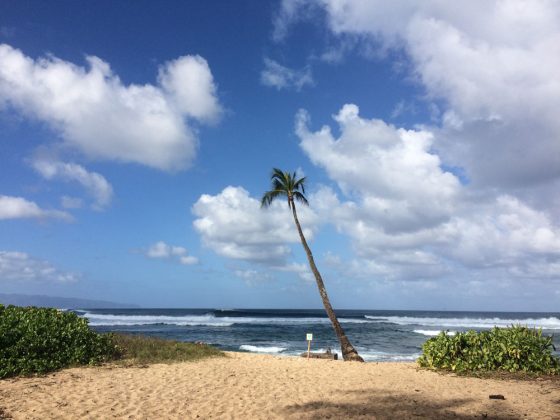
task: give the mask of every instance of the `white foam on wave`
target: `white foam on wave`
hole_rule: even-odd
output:
[[[173,316],[155,315],[122,315],[100,314],[87,312],[82,315],[88,319],[91,326],[108,326],[115,325],[122,326],[145,325],[152,325],[163,324],[185,326],[200,326],[223,327],[231,326],[233,323],[213,316],[212,314],[204,315]]]
[[[371,350],[359,350],[359,355],[367,362],[411,362],[416,360],[420,355],[419,353],[409,354],[400,354],[388,353],[379,351]]]
[[[541,328],[551,330],[560,330],[560,319],[555,317],[518,319],[486,318],[445,318],[429,317],[373,316],[365,315],[365,319],[376,322],[386,322],[401,325],[418,325],[430,327],[442,327],[443,330],[447,327],[462,328],[478,328],[507,327],[514,325],[521,325],[533,328]]]
[[[443,330],[426,330],[416,329],[412,332],[419,334],[427,336],[435,336],[439,335],[442,331]],[[454,331],[449,331],[445,330],[446,334],[452,336],[453,336],[457,333]]]
[[[280,317],[216,317],[212,314],[175,316],[165,315],[128,315],[122,314],[118,315],[87,312],[81,315],[87,318],[91,326],[108,326],[115,325],[120,326],[149,325],[166,324],[170,325],[187,326],[227,327],[234,324],[287,325],[330,323],[329,318],[302,318]],[[364,319],[342,318],[338,320],[342,323],[366,323],[370,321]]]
[[[248,351],[248,352],[265,353],[269,354],[274,353],[281,353],[281,352],[286,350],[286,348],[284,347],[270,346],[260,346],[246,345],[242,345],[238,348],[241,350]]]

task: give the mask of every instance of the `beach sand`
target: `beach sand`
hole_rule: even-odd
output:
[[[227,352],[227,357],[187,363],[153,365],[146,367],[127,367],[109,366],[67,369],[44,377],[0,380],[0,410],[15,419],[104,419],[117,418],[133,419],[202,418],[248,419],[379,418],[519,418],[560,419],[560,382],[547,379],[524,381],[469,378],[420,370],[412,363],[355,363]],[[506,400],[489,399],[490,394],[502,394]]]

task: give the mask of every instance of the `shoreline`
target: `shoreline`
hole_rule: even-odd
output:
[[[371,359],[359,352],[359,355],[363,357],[365,364],[380,363],[410,364],[417,366],[417,360],[419,356],[414,355],[414,359],[409,359],[408,356],[406,358],[400,355],[393,355],[388,357],[395,357],[392,359]],[[225,353],[238,353],[250,355],[259,355],[276,357],[290,359],[294,358],[297,359],[301,358],[304,359],[306,358],[300,355],[307,352],[305,350],[298,353],[273,353],[257,352],[242,350],[219,350]],[[339,350],[333,350],[332,353],[337,353],[337,359],[332,362],[344,362],[341,351]],[[320,354],[324,354],[324,352],[317,352],[311,351],[311,353]]]
[[[207,359],[195,362],[126,367],[107,365],[99,367],[73,368],[36,378],[13,378],[0,381],[0,411],[16,419],[85,418],[241,418],[261,419],[280,418],[435,418],[470,418],[474,417],[505,418],[559,418],[560,382],[549,380],[484,379],[443,374],[418,369],[415,363],[405,362],[354,363],[238,352],[226,352],[227,357]],[[506,400],[490,400],[491,393],[503,395]]]

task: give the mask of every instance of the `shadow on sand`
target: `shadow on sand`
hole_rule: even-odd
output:
[[[374,419],[443,419],[447,418],[460,419],[486,418],[497,419],[516,419],[523,418],[524,414],[515,412],[507,401],[477,401],[479,409],[469,408],[461,408],[478,400],[469,398],[443,400],[439,398],[432,399],[418,391],[411,394],[399,394],[394,392],[373,390],[340,393],[340,403],[318,400],[302,404],[296,404],[285,407],[284,415],[291,418],[314,419],[346,419],[351,418]],[[345,394],[349,397],[344,398]]]

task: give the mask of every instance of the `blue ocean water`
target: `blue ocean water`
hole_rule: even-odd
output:
[[[206,309],[89,309],[76,311],[79,315],[88,318],[91,327],[100,332],[120,332],[134,334],[141,334],[182,341],[203,341],[224,350],[263,353],[291,356],[297,355],[307,350],[306,333],[313,333],[312,351],[323,351],[329,347],[340,354],[338,343],[329,320],[323,310]],[[560,339],[554,334],[560,334],[560,313],[404,311],[367,310],[337,310],[337,315],[347,335],[365,361],[414,361],[420,354],[422,345],[427,339],[443,330],[453,333],[460,331],[489,329],[495,326],[507,327],[516,324],[532,327],[542,328],[544,334],[552,335],[556,348],[560,351]]]

